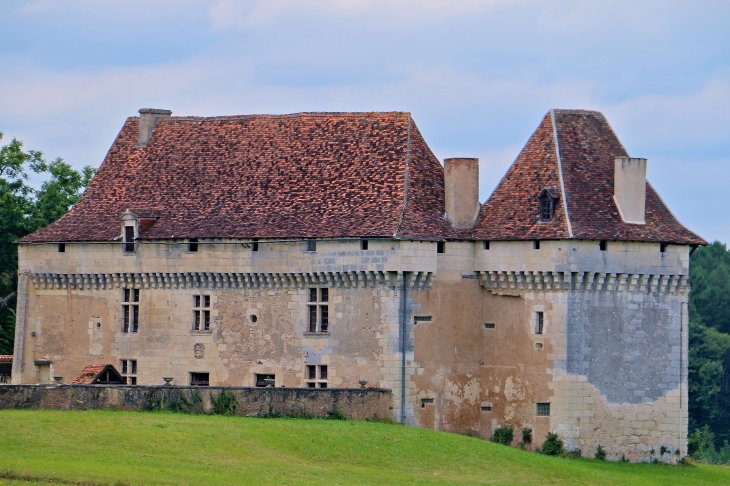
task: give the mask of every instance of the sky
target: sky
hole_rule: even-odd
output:
[[[210,116],[311,111],[409,111],[436,157],[478,157],[480,161],[480,199],[484,202],[550,108],[582,108],[602,111],[631,156],[648,158],[648,178],[680,222],[709,241],[730,242],[730,76],[730,1],[474,0],[304,0],[118,1],[6,0],[0,3],[0,129],[3,145],[16,136],[29,149],[41,150],[49,160],[60,156],[75,167],[99,166],[126,118],[144,107],[171,109],[174,115]]]

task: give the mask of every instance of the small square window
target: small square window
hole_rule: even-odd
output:
[[[198,250],[198,239],[196,238],[191,238],[190,240],[189,238],[188,251],[191,252],[197,252]]]
[[[58,252],[62,252],[61,253],[65,252],[66,247],[65,243],[59,243],[58,246]]]
[[[423,322],[428,322],[432,321],[432,316],[414,316],[414,323]]]
[[[548,402],[544,402],[542,403],[536,403],[536,412],[537,416],[550,416],[550,403]]]
[[[361,250],[368,250],[368,240],[361,240]]]
[[[199,295],[195,295],[194,297],[193,295],[194,303],[194,307],[200,307],[200,297]]]
[[[490,248],[490,241],[486,241],[482,242],[484,243],[484,250],[489,250]]]
[[[305,370],[305,386],[309,388],[327,388],[328,369],[327,365],[306,365]]]
[[[484,323],[484,328],[487,329],[493,329],[495,328],[495,324],[493,323]]]
[[[316,240],[307,240],[306,242],[305,251],[310,252],[315,252],[316,250]]]
[[[191,386],[209,386],[209,373],[191,372],[190,375],[190,382]]]
[[[445,242],[437,242],[437,253],[440,254],[446,253],[445,252]]]

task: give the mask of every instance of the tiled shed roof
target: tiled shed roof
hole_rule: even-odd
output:
[[[613,199],[614,159],[629,156],[601,112],[580,110],[554,110],[546,115],[498,186],[482,208],[474,230],[474,238],[482,240],[517,240],[574,238],[600,240],[650,241],[683,244],[707,244],[705,240],[683,227],[671,213],[648,182],[646,186],[646,225],[624,223]],[[546,188],[553,188],[559,199],[553,219],[548,223],[541,222],[539,197]]]
[[[82,371],[78,377],[71,384],[92,384],[97,376],[104,370],[107,365],[87,365]]]
[[[120,215],[129,208],[136,216],[158,218],[143,229],[139,239],[200,238],[270,238],[387,237],[434,240],[457,236],[444,217],[443,168],[424,141],[409,113],[394,112],[386,113],[304,113],[289,115],[256,115],[207,118],[193,117],[160,118],[147,145],[138,147],[139,117],[129,117],[79,203],[57,222],[19,241],[26,242],[79,241],[111,241],[120,235]]]
[[[13,361],[13,355],[0,355],[0,363],[12,363]]]

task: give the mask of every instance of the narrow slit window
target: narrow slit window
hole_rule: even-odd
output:
[[[543,334],[544,328],[544,316],[542,311],[538,311],[535,315],[536,319],[535,330],[535,334]]]
[[[258,252],[259,250],[259,243],[257,239],[254,239],[251,246],[253,252]]]
[[[484,241],[484,250],[489,250],[490,248],[490,241]]]
[[[428,322],[432,321],[432,316],[414,316],[414,323],[423,322]]]
[[[308,332],[313,333],[327,333],[329,329],[329,288],[309,288],[308,311]]]
[[[600,251],[607,251],[607,241],[605,240],[601,240],[599,243],[599,247]]]
[[[437,242],[437,253],[440,254],[446,253],[445,252],[445,242]]]
[[[190,239],[189,240],[188,247],[188,251],[191,252],[197,252],[198,250],[198,239],[196,238],[192,238]]]
[[[534,240],[533,243],[533,249],[538,250],[540,249],[540,240]]]
[[[487,412],[492,410],[492,407],[490,406],[482,406],[480,407],[481,411]]]

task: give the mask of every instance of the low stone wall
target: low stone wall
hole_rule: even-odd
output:
[[[236,416],[292,416],[325,417],[339,414],[351,419],[385,418],[390,416],[391,391],[386,389],[344,389],[212,387],[99,385],[0,385],[0,409],[88,410],[92,409],[115,410],[169,410],[174,411],[212,413],[216,402],[225,407],[226,396],[234,395],[236,399]],[[221,401],[221,394],[226,392]]]

